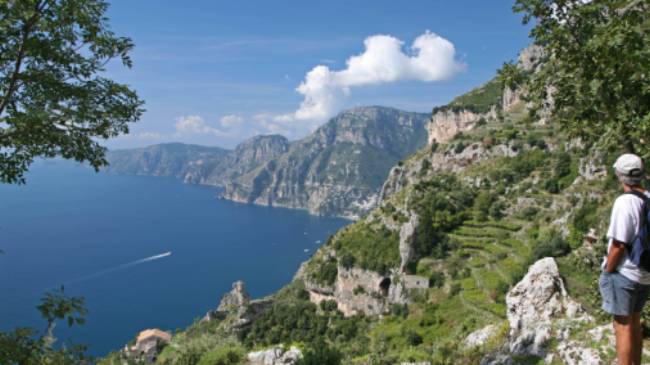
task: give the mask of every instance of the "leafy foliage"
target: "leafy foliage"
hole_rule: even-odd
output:
[[[496,78],[489,81],[484,85],[454,99],[448,104],[444,106],[434,108],[433,113],[449,111],[457,112],[461,110],[468,110],[477,113],[486,113],[493,107],[499,107],[503,92],[502,82]]]
[[[67,297],[64,292],[64,287],[46,294],[38,308],[47,323],[46,331],[38,337],[36,331],[30,328],[18,328],[10,332],[0,332],[0,363],[9,365],[56,364],[66,365],[79,364],[88,359],[85,353],[85,347],[80,345],[57,349],[52,346],[55,340],[53,332],[56,321],[65,319],[68,325],[83,324],[86,311],[83,298]]]
[[[100,146],[98,139],[107,139],[128,132],[128,123],[137,121],[142,113],[142,102],[133,90],[101,75],[107,62],[117,57],[127,68],[132,65],[128,54],[134,46],[130,39],[116,36],[110,29],[105,14],[109,4],[101,0],[25,0],[0,2],[0,39],[2,39],[0,63],[0,182],[17,183],[25,182],[23,175],[34,158],[59,156],[80,161],[87,161],[97,169],[106,164],[104,147]]]
[[[587,142],[604,141],[609,144],[626,146],[630,150],[649,156],[650,152],[646,137],[650,131],[650,42],[650,2],[634,0],[612,0],[585,2],[580,0],[554,1],[542,0],[517,0],[513,10],[524,14],[524,23],[535,21],[531,33],[537,44],[544,48],[546,56],[538,70],[527,79],[528,98],[535,104],[534,112],[547,108],[555,119],[572,135],[582,137]]]
[[[345,267],[352,261],[357,266],[367,270],[371,270],[382,274],[387,274],[390,268],[398,267],[399,263],[398,234],[392,231],[383,226],[379,227],[374,227],[364,222],[357,222],[343,230],[334,240],[334,247],[338,255],[341,259],[341,265]]]
[[[420,218],[420,224],[414,245],[416,253],[418,257],[432,256],[438,258],[444,257],[450,248],[447,233],[459,226],[469,217],[468,208],[472,206],[475,193],[470,189],[466,187],[452,175],[441,175],[430,180],[418,183],[414,189],[417,195],[414,201],[414,207]]]

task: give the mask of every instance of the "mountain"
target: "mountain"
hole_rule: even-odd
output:
[[[308,209],[311,213],[353,216],[360,216],[374,206],[382,185],[390,169],[396,162],[412,153],[426,144],[425,126],[428,120],[428,115],[407,112],[381,107],[362,107],[343,112],[302,140],[294,142],[286,153],[261,165],[256,169],[225,184],[224,197],[232,200],[259,204]]]
[[[306,363],[330,364],[536,364],[541,363],[598,364],[613,363],[611,320],[600,313],[597,283],[600,260],[607,244],[603,239],[610,207],[619,187],[607,170],[618,151],[602,151],[565,134],[552,120],[532,119],[517,90],[496,90],[501,97],[484,97],[495,84],[491,83],[462,96],[460,106],[434,110],[430,129],[446,120],[451,128],[468,111],[482,117],[464,120],[463,128],[441,139],[436,138],[392,168],[375,207],[367,215],[337,232],[302,266],[292,282],[273,295],[258,300],[242,300],[228,308],[223,304],[186,330],[176,333],[157,359],[159,364],[183,363],[189,356],[204,361],[228,354],[232,364],[279,363],[286,353],[300,351]],[[306,150],[319,151],[339,134],[334,127],[325,126],[304,141]],[[232,297],[245,298],[242,284],[237,284],[221,303],[232,303]],[[279,169],[267,167],[268,172],[258,186],[279,186],[272,184]],[[285,166],[304,160],[290,157],[295,145],[278,160]],[[346,132],[346,141],[368,138]],[[254,362],[262,355],[269,362]],[[325,361],[339,357],[342,361]]]
[[[393,165],[427,144],[426,126],[430,117],[426,114],[406,112],[390,108],[374,106],[355,108],[342,112],[310,135],[300,140],[291,142],[279,135],[257,136],[243,142],[231,151],[215,148],[176,144],[166,144],[131,150],[111,151],[108,156],[110,164],[109,172],[161,176],[174,176],[186,182],[222,187],[223,198],[241,202],[301,209],[306,209],[315,214],[326,215],[338,215],[357,218],[371,209],[376,202],[384,181]]]
[[[220,168],[229,156],[230,151],[216,147],[209,147],[176,143],[167,143],[137,149],[109,151],[107,158],[110,163],[109,172],[121,174],[161,176],[170,176],[186,180],[191,179],[191,177],[205,174],[209,171]]]

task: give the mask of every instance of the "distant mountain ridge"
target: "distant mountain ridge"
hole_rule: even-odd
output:
[[[109,152],[110,173],[176,177],[187,183],[217,186],[223,188],[222,197],[233,201],[310,210],[313,214],[346,216],[352,218],[359,217],[374,207],[383,184],[392,166],[402,159],[426,145],[427,141],[426,126],[430,118],[429,114],[407,112],[387,107],[374,106],[355,108],[342,112],[306,138],[291,142],[281,135],[267,135],[253,137],[241,143],[233,150],[176,143],[162,144],[142,148]]]

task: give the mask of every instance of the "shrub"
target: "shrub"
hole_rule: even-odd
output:
[[[434,272],[430,275],[429,280],[429,286],[432,287],[439,288],[443,286],[445,281],[445,275],[439,272]]]
[[[407,343],[411,346],[417,346],[421,344],[422,344],[423,340],[421,336],[416,332],[413,330],[408,330],[404,331],[403,336],[406,340]]]
[[[232,346],[218,348],[214,350],[208,352],[203,355],[196,365],[237,365],[241,364],[245,356],[245,352],[243,348],[239,346]]]
[[[408,307],[406,304],[392,304],[390,310],[391,314],[395,316],[404,318],[407,317],[409,312]]]
[[[463,152],[467,146],[461,141],[457,143],[454,148],[454,152],[455,154],[459,154]]]
[[[533,250],[532,256],[534,260],[538,260],[544,257],[558,257],[566,255],[571,251],[571,247],[564,239],[558,231],[552,230],[542,235],[537,241]]]
[[[311,277],[318,283],[329,285],[333,285],[336,280],[338,273],[338,269],[336,260],[328,258],[324,261],[321,261],[319,266],[316,270],[312,271]]]
[[[347,252],[346,252],[341,256],[340,261],[341,266],[347,269],[349,269],[353,267],[355,263],[355,257],[351,254]]]
[[[338,305],[336,301],[334,300],[325,300],[320,302],[320,307],[323,311],[328,312],[332,312],[337,310],[338,309]]]
[[[295,365],[341,365],[342,355],[335,349],[328,346],[325,342],[322,340],[312,344],[304,351],[303,356]]]
[[[461,287],[460,283],[456,282],[452,284],[450,288],[450,296],[454,296],[461,292]]]
[[[523,219],[530,221],[532,221],[537,215],[539,211],[539,209],[533,206],[527,206],[519,212],[518,216]]]

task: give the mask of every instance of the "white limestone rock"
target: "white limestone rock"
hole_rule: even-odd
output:
[[[276,347],[260,351],[248,353],[247,358],[250,365],[288,365],[295,364],[298,360],[302,358],[302,352],[297,348],[293,346],[287,350],[280,347]]]
[[[564,337],[562,331],[554,331],[554,322],[560,319],[569,318],[574,321],[592,320],[584,311],[580,305],[568,296],[564,284],[561,279],[557,265],[553,258],[544,258],[532,265],[526,275],[506,296],[507,316],[510,327],[510,338],[509,349],[511,353],[520,354],[529,354],[543,357],[547,354],[544,345],[552,338]]]
[[[466,337],[463,343],[463,346],[468,349],[479,347],[484,345],[495,335],[498,330],[498,326],[492,324],[486,326],[471,333]]]

